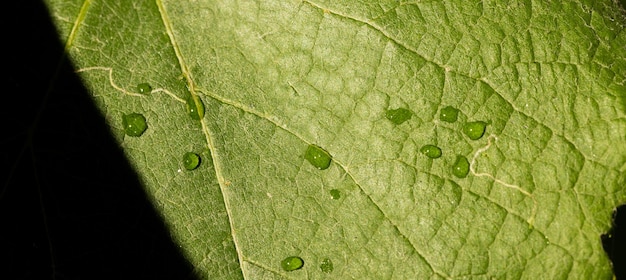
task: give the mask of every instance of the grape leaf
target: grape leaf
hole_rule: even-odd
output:
[[[611,211],[626,200],[626,33],[624,12],[612,1],[528,1],[506,2],[462,1],[239,1],[85,1],[47,0],[48,5],[71,58],[110,127],[187,257],[204,277],[223,279],[308,278],[312,279],[503,278],[519,279],[612,278],[611,264],[602,248],[600,236],[611,227]],[[121,116],[130,112],[144,115],[149,128],[139,137],[125,136]],[[312,144],[333,157],[328,169],[318,169],[305,159],[305,153]],[[462,132],[464,123],[486,122],[486,133],[473,141]],[[458,156],[465,156],[470,164],[467,177],[455,177],[452,168]],[[290,256],[302,257],[305,266],[292,272],[281,269],[281,261]],[[200,167],[186,171],[182,156],[189,151],[201,155]],[[386,118],[386,111],[401,108],[412,117],[397,123]],[[425,145],[435,145],[443,151],[440,158],[429,158],[418,151]],[[458,110],[458,121],[441,121],[440,110],[449,106]],[[203,104],[206,114],[198,121],[189,116],[189,110],[200,109]]]

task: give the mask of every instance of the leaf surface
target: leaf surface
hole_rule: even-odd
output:
[[[600,237],[611,226],[611,211],[626,200],[626,37],[624,13],[613,1],[552,2],[540,1],[497,2],[475,1],[262,1],[46,1],[76,67],[178,243],[201,275],[214,279],[345,278],[398,279],[416,278],[611,279],[611,264],[602,248]],[[121,117],[129,113],[141,113],[147,118],[148,128],[140,137],[125,136]],[[319,170],[304,158],[309,145],[315,145],[333,156],[329,169]],[[479,121],[489,124],[483,137],[472,141],[463,131],[464,124]],[[459,154],[469,160],[470,172],[464,179],[454,175],[453,166]],[[304,268],[290,272],[281,269],[281,261],[290,255],[303,258]],[[201,156],[201,167],[190,171],[183,167],[183,154],[193,151]],[[410,110],[409,119],[397,123],[386,118],[386,112],[399,108]],[[459,110],[457,122],[441,121],[439,112],[449,105]],[[437,145],[443,156],[433,159],[419,152],[424,145]],[[197,109],[201,100],[207,112],[199,122],[188,115],[188,106]],[[136,86],[145,82],[152,86],[152,93],[140,95]],[[332,261],[333,271],[327,269],[327,258]]]

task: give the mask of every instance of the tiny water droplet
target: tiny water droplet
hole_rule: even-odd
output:
[[[320,268],[322,272],[327,273],[331,273],[334,269],[333,263],[332,263],[331,259],[327,258],[324,258],[320,263]]]
[[[442,150],[438,147],[433,145],[427,144],[429,145],[424,145],[420,150],[423,154],[430,158],[434,158],[432,159],[438,158],[442,156]]]
[[[200,120],[204,117],[205,109],[204,105],[200,97],[196,95],[197,99],[195,99],[190,95],[187,100],[186,106],[187,110],[188,113],[191,118],[195,120]]]
[[[399,108],[395,109],[390,109],[386,110],[385,116],[388,120],[397,125],[399,125],[410,119],[413,114],[413,112],[407,109],[403,108]]]
[[[144,133],[147,128],[147,123],[145,118],[142,114],[136,113],[132,113],[123,115],[122,120],[125,133],[126,134],[133,137],[139,137]]]
[[[453,164],[452,171],[453,175],[459,178],[465,178],[469,172],[469,163],[468,159],[464,156],[460,155],[457,155],[455,163]]]
[[[183,155],[183,163],[184,167],[188,170],[193,170],[197,168],[200,164],[201,160],[200,156],[197,154],[192,152],[188,152]]]
[[[152,89],[151,85],[147,83],[141,83],[137,85],[137,91],[141,94],[147,94],[151,93]]]
[[[458,117],[459,110],[454,107],[450,106],[446,106],[440,110],[440,120],[450,123],[453,123],[457,121]]]
[[[341,198],[341,194],[340,190],[336,189],[332,189],[328,192],[330,192],[331,199],[336,200],[340,199]]]
[[[477,121],[473,122],[470,122],[466,123],[463,127],[463,132],[472,140],[477,140],[481,138],[484,134],[486,129],[487,123],[482,121]]]
[[[331,162],[331,156],[324,150],[318,146],[310,144],[307,149],[305,153],[305,159],[318,169],[323,170],[328,168]]]
[[[292,271],[297,270],[303,267],[304,263],[303,259],[297,256],[290,256],[281,261],[281,267],[286,271]]]

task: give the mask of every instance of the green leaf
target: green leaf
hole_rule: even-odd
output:
[[[85,1],[47,0],[48,5],[75,66],[169,227],[173,236],[200,273],[210,279],[312,278],[401,279],[450,278],[611,279],[611,264],[602,249],[600,236],[610,228],[612,209],[626,201],[626,37],[624,16],[615,1],[427,1],[423,2],[326,0],[284,1]],[[124,137],[121,115],[130,112],[142,113],[150,127],[139,137]],[[306,161],[304,152],[313,144],[333,157],[328,169],[320,170]],[[474,141],[463,135],[463,124],[477,119],[490,124],[484,137]],[[386,120],[387,108],[407,108],[413,115],[400,126]],[[201,151],[201,165],[194,171],[186,171],[180,159],[187,151]],[[452,167],[458,154],[466,157],[471,165],[466,178],[455,177]],[[290,256],[302,257],[305,266],[292,272],[281,269],[281,261]],[[420,154],[419,148],[430,143],[442,149],[442,156],[435,161]],[[459,110],[457,122],[440,121],[438,112],[450,106]],[[206,112],[199,122],[186,112],[203,104]],[[153,87],[149,94],[138,94],[135,88],[143,82]]]

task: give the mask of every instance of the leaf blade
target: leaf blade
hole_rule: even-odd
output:
[[[626,136],[623,104],[625,68],[623,44],[623,19],[614,24],[604,20],[615,15],[602,4],[585,9],[566,3],[508,6],[478,2],[463,14],[458,3],[421,3],[401,5],[381,2],[374,6],[332,1],[241,3],[206,1],[191,5],[158,1],[145,10],[99,3],[87,14],[84,37],[78,36],[72,55],[81,67],[105,67],[110,73],[84,73],[115,131],[115,113],[132,108],[148,108],[156,129],[139,143],[119,137],[165,215],[201,270],[227,266],[220,276],[254,278],[257,272],[273,277],[322,277],[316,263],[331,255],[337,276],[372,275],[383,278],[411,275],[440,278],[484,275],[494,277],[528,278],[543,277],[598,277],[612,274],[598,237],[610,226],[610,210],[624,200],[624,149],[610,145]],[[184,228],[197,219],[182,216],[207,212],[200,202],[191,209],[179,206],[197,200],[199,190],[179,186],[175,191],[171,188],[177,164],[174,160],[153,164],[189,150],[211,150],[209,165],[201,177],[182,179],[180,185],[210,182],[210,209],[217,210],[212,219],[221,220],[219,234],[209,234],[201,225],[187,233]],[[200,126],[181,115],[185,105],[164,94],[148,100],[121,94],[143,75],[175,96],[200,95],[206,102],[207,113]],[[317,144],[331,154],[336,165],[325,171],[309,170],[302,154],[308,145]],[[488,136],[470,143],[459,132],[461,123],[474,120],[489,121]],[[407,107],[417,114],[399,128],[383,121],[385,108]],[[456,153],[471,159],[471,174],[465,179],[452,178],[450,169]],[[287,274],[279,269],[280,260],[297,252],[306,260],[304,269]],[[450,104],[460,109],[459,123],[437,122],[437,111]],[[419,146],[435,142],[444,152],[437,162],[420,156]],[[137,28],[146,43],[114,38]],[[345,196],[338,205],[329,198],[328,190],[339,188]],[[228,247],[220,257],[206,257],[206,247]],[[194,237],[220,236],[207,246]],[[98,38],[112,37],[117,46],[110,48]],[[102,26],[102,18],[118,20],[114,27]],[[135,66],[142,58],[150,69]],[[591,48],[577,47],[579,41],[588,42]],[[137,60],[123,54],[142,53]],[[88,50],[98,44],[103,49]],[[175,79],[182,72],[184,81]],[[565,212],[556,206],[567,205]],[[139,17],[127,11],[135,9]]]

